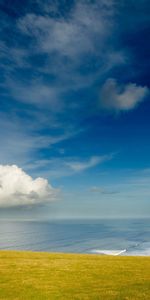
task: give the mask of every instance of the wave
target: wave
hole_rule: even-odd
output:
[[[94,250],[89,251],[94,254],[109,255],[117,256],[121,254],[126,252],[127,250],[126,249],[120,250],[106,250],[96,249],[92,249]]]

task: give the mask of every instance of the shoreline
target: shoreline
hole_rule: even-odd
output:
[[[79,253],[73,252],[58,252],[44,251],[26,250],[21,249],[17,250],[13,249],[0,249],[0,254],[3,253],[22,253],[40,254],[47,255],[64,255],[81,256],[85,256],[106,257],[117,257],[134,258],[150,258],[150,255],[123,255],[122,252],[122,250],[120,254],[111,254],[99,253],[91,252],[85,253],[77,252]]]

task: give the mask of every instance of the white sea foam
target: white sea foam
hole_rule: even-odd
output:
[[[150,248],[146,248],[148,249],[143,249],[139,250],[141,249],[133,251],[127,253],[127,255],[134,256],[150,256]]]
[[[126,249],[120,250],[105,250],[97,249],[93,249],[92,251],[91,249],[91,253],[105,255],[110,255],[117,256],[121,254],[126,252]]]

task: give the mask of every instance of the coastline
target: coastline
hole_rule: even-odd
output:
[[[149,258],[150,260],[150,255],[136,255],[138,254],[130,255],[124,255],[125,252],[126,254],[126,250],[122,250],[116,253],[116,250],[96,250],[85,253],[81,252],[75,253],[77,252],[62,252],[56,251],[58,252],[52,251],[44,251],[34,250],[30,250],[18,249],[20,250],[14,249],[0,249],[0,255],[4,253],[16,253],[21,254],[25,253],[30,254],[49,255],[54,255],[75,256],[79,257],[82,256],[88,257],[92,256],[99,257],[110,257],[114,258],[117,257],[136,258]],[[107,252],[109,253],[106,253]]]

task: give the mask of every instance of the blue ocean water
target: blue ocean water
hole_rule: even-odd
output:
[[[112,220],[97,220],[66,220],[44,221],[0,221],[0,249],[29,250],[37,251],[60,252],[83,253],[112,254],[113,255],[150,255],[150,219],[132,219],[120,220],[122,219]]]

